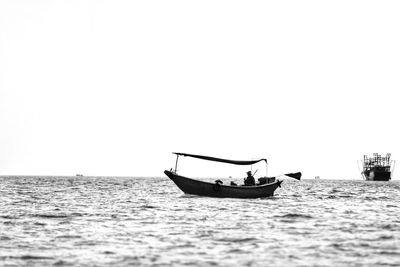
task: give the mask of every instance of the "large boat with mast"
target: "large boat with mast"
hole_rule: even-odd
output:
[[[373,153],[372,158],[365,155],[361,162],[362,166],[362,170],[361,174],[363,179],[371,181],[389,181],[394,170],[395,161],[391,160],[391,154],[387,153],[385,157],[377,153]]]

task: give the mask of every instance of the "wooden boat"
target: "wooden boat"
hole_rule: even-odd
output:
[[[238,165],[251,165],[261,161],[265,161],[267,165],[267,160],[263,159],[251,161],[242,161],[230,160],[204,156],[182,153],[173,153],[177,155],[175,170],[165,170],[164,172],[184,193],[188,194],[211,197],[230,198],[260,198],[273,196],[276,189],[281,186],[282,181],[278,180],[275,180],[275,177],[261,177],[258,184],[248,186],[242,185],[224,185],[221,180],[216,180],[215,183],[207,182],[193,179],[176,174],[177,166],[179,156],[187,156],[205,160],[208,160]],[[301,173],[290,173],[284,175],[300,180]]]
[[[248,186],[235,186],[225,185],[218,183],[213,183],[196,180],[175,174],[174,172],[168,171],[163,171],[184,193],[189,194],[203,196],[214,197],[237,198],[259,198],[273,196],[274,192],[280,185],[282,181],[276,181],[272,183],[262,185]]]

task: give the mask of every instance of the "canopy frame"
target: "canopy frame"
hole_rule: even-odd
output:
[[[268,172],[268,164],[267,159],[264,158],[262,159],[247,161],[237,160],[233,160],[218,158],[214,157],[206,156],[191,154],[174,152],[172,153],[177,155],[175,166],[175,173],[177,173],[177,169],[179,156],[184,156],[191,157],[204,160],[212,161],[230,164],[239,165],[252,165],[259,162],[264,161],[265,161],[267,168],[267,174]]]

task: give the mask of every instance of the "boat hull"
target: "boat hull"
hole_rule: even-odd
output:
[[[228,198],[260,198],[273,196],[274,192],[280,185],[282,181],[278,181],[271,183],[262,185],[250,186],[232,186],[214,183],[211,183],[192,179],[182,176],[178,175],[173,172],[169,171],[163,171],[184,193],[188,194],[211,197]]]
[[[389,181],[391,178],[391,172],[383,171],[364,171],[363,174],[365,178],[365,180],[372,181]]]

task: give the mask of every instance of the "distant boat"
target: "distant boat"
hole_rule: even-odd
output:
[[[362,173],[361,171],[362,176],[365,180],[374,181],[390,181],[392,172],[394,170],[394,166],[395,162],[391,158],[391,154],[387,152],[386,156],[382,156],[378,153],[374,153],[372,157],[365,155],[362,161],[361,160],[362,166]]]
[[[175,170],[165,171],[164,172],[184,193],[188,194],[211,197],[230,198],[259,198],[273,196],[275,190],[281,185],[282,181],[275,180],[275,177],[263,177],[258,179],[259,183],[254,185],[236,185],[231,181],[231,185],[223,185],[222,180],[216,180],[215,183],[201,181],[183,176],[177,174],[177,165],[179,156],[186,156],[200,159],[238,165],[250,165],[263,161],[265,161],[267,165],[267,160],[263,159],[250,161],[245,161],[229,160],[205,156],[182,153],[173,153],[177,155]],[[287,176],[300,180],[301,176],[300,172],[296,173],[292,173],[284,174]]]
[[[320,176],[315,176],[315,179],[318,180],[320,179]]]
[[[83,177],[83,174],[76,174],[77,177]]]

